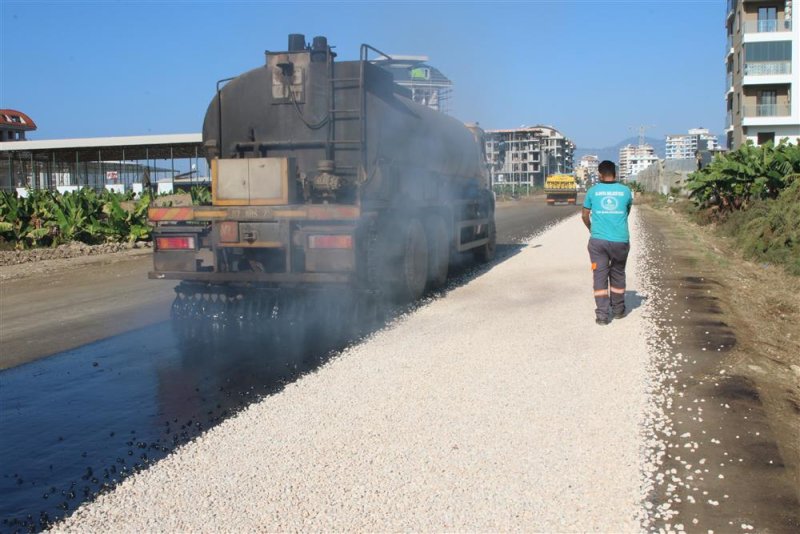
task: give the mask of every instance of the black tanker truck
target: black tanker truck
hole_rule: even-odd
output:
[[[292,308],[310,291],[331,290],[342,293],[341,306],[360,308],[364,302],[416,300],[426,289],[444,284],[451,263],[464,253],[489,262],[495,251],[494,197],[489,188],[481,131],[413,101],[409,90],[394,83],[393,75],[368,56],[390,57],[369,46],[362,44],[359,61],[337,61],[325,37],[315,37],[308,46],[303,35],[291,34],[287,52],[266,52],[265,64],[229,80],[221,80],[205,116],[202,138],[211,173],[212,206],[150,207],[149,215],[154,227],[154,268],[150,278],[180,280],[172,316],[178,318],[210,317],[223,320],[275,316],[276,310]],[[330,313],[351,313],[342,307]]]

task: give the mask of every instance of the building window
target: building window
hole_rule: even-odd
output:
[[[775,116],[777,109],[777,92],[774,90],[761,90],[757,99],[757,116]]]
[[[757,144],[762,145],[768,142],[774,143],[775,132],[759,132],[757,135]]]
[[[792,58],[791,48],[792,46],[792,41],[771,41],[769,42],[761,42],[747,43],[744,45],[745,57],[745,62],[790,62]]]
[[[760,7],[758,10],[758,32],[773,32],[777,31],[777,9],[774,7]]]

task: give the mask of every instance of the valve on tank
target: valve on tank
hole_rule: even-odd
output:
[[[325,200],[335,200],[337,193],[345,186],[345,180],[340,176],[335,173],[335,162],[332,160],[320,160],[318,164],[317,174],[311,179],[311,188],[315,197]]]

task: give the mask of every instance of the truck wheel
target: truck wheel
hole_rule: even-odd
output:
[[[402,301],[414,301],[422,295],[428,280],[428,247],[424,229],[419,219],[413,218],[403,225],[401,256],[398,263],[399,271],[395,281],[394,293]]]
[[[482,263],[487,263],[491,261],[495,258],[496,250],[496,225],[493,217],[489,224],[488,234],[489,242],[475,249],[473,253],[476,260]]]
[[[437,215],[432,215],[426,219],[426,224],[428,247],[428,286],[433,289],[438,288],[445,284],[448,275],[450,256],[450,241],[446,223],[442,217]]]

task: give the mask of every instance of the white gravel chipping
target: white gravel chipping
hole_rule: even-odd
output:
[[[640,531],[647,488],[642,473],[655,471],[647,456],[659,447],[642,432],[652,415],[646,310],[646,305],[608,326],[595,325],[586,229],[575,215],[535,238],[517,255],[493,267],[489,272],[412,312],[279,393],[253,405],[91,503],[85,504],[53,530],[74,532],[307,531]],[[643,264],[637,216],[632,217],[632,251],[628,271],[628,289],[646,293],[637,272]]]

